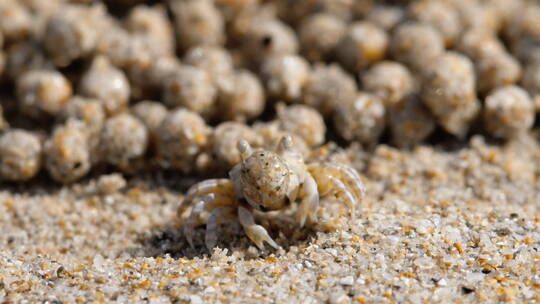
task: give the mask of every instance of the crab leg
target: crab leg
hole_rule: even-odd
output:
[[[364,191],[364,187],[359,177],[357,178],[349,171],[353,170],[343,166],[339,166],[331,164],[326,164],[322,165],[318,164],[314,164],[309,166],[308,170],[316,181],[318,186],[319,193],[321,197],[331,194],[335,195],[340,200],[344,202],[351,209],[351,213],[354,215],[355,206],[358,201],[362,199]]]
[[[254,218],[251,212],[247,209],[239,205],[238,210],[238,216],[240,224],[242,225],[246,234],[257,246],[260,250],[264,250],[264,242],[268,243],[271,246],[276,250],[281,247],[270,237],[268,233],[264,227],[255,223]]]
[[[331,175],[336,177],[343,181],[352,191],[357,199],[357,200],[361,200],[365,195],[366,189],[357,171],[350,167],[342,164],[334,163],[326,163],[318,166],[321,167]]]
[[[235,208],[229,207],[218,207],[213,209],[208,219],[206,227],[205,242],[207,249],[211,252],[216,245],[217,244],[218,232],[219,225],[235,219],[237,218],[236,211],[235,213]]]
[[[212,179],[203,181],[192,186],[188,191],[178,210],[178,216],[181,217],[185,211],[192,203],[196,198],[205,196],[212,193],[219,194],[223,194],[229,196],[234,196],[234,184],[228,179]]]
[[[307,173],[303,184],[301,187],[299,195],[302,199],[297,212],[297,221],[301,227],[303,227],[308,216],[311,222],[317,222],[317,212],[319,204],[319,194],[316,181],[314,179],[311,174]]]
[[[316,176],[324,175],[328,175],[333,176],[343,181],[352,191],[354,195],[357,200],[361,200],[365,195],[366,189],[357,171],[350,167],[342,164],[330,163],[325,163],[323,164],[318,163],[314,164],[310,164],[308,167],[308,171],[314,175],[315,179],[317,180]]]
[[[226,207],[234,207],[238,204],[237,200],[232,197],[228,195],[211,193],[203,197],[197,197],[196,203],[194,205],[189,216],[183,226],[183,232],[188,242],[192,248],[194,247],[193,242],[193,237],[194,231],[196,227],[203,224],[207,222],[207,218],[208,212],[212,212],[216,209]]]
[[[351,215],[355,215],[355,209],[357,200],[342,181],[332,176],[327,176],[328,179],[332,185],[332,192],[338,200],[344,201],[350,209],[351,211]]]
[[[193,239],[194,232],[195,228],[203,223],[203,221],[201,218],[201,213],[203,212],[205,203],[203,200],[199,200],[194,205],[189,216],[186,221],[182,226],[183,230],[183,233],[187,240],[191,248],[194,248]]]

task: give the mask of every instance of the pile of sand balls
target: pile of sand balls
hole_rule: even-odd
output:
[[[23,181],[31,179],[43,169],[57,182],[70,183],[81,179],[97,166],[110,166],[127,173],[157,169],[174,169],[186,174],[225,172],[240,160],[235,144],[243,138],[255,147],[272,148],[283,135],[291,135],[296,148],[309,158],[313,151],[328,142],[327,134],[335,134],[343,144],[357,142],[368,147],[379,142],[386,133],[394,145],[405,148],[413,147],[425,140],[437,130],[461,138],[478,131],[505,140],[519,137],[531,129],[540,106],[540,2],[529,0],[423,0],[416,1],[254,0],[185,0],[155,1],[133,0],[2,0],[0,4],[0,180]]]

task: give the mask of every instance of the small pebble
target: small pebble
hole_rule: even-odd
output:
[[[28,131],[17,129],[9,129],[0,135],[0,178],[5,180],[16,181],[24,181],[34,177],[41,168],[42,160],[42,144],[38,136]]]
[[[94,59],[90,67],[83,75],[80,84],[79,90],[82,95],[100,100],[107,115],[110,116],[120,112],[126,108],[129,101],[130,91],[130,85],[124,73],[120,70],[114,67],[106,57],[100,56]]]
[[[205,70],[213,81],[215,85],[219,85],[228,80],[231,76],[234,70],[233,60],[230,54],[223,48],[215,46],[198,46],[188,50],[184,58],[184,62],[195,67]]]
[[[174,54],[175,46],[174,33],[173,26],[169,20],[165,8],[159,5],[156,5],[151,7],[144,5],[138,5],[132,9],[126,19],[125,26],[130,33],[140,36],[146,42],[145,45],[152,55],[157,56],[165,56]]]
[[[462,31],[462,26],[459,13],[454,6],[444,1],[421,0],[414,2],[410,5],[408,10],[411,17],[415,20],[430,25],[440,33],[444,40],[447,47],[453,46],[457,40]]]
[[[266,87],[268,95],[274,98],[291,102],[300,98],[304,87],[308,80],[310,69],[308,62],[300,56],[288,54],[276,55],[268,57],[264,62],[261,69],[261,76]]]
[[[20,110],[24,113],[35,118],[43,117],[44,114],[51,115],[57,114],[65,104],[69,102],[72,94],[72,88],[71,84],[60,72],[51,70],[31,70],[21,75],[16,84],[16,91],[19,102]]]
[[[345,277],[339,280],[339,283],[342,285],[350,286],[353,285],[354,281],[354,278],[352,276],[349,276]]]
[[[97,184],[100,193],[104,195],[109,195],[117,192],[126,187],[127,183],[123,176],[117,173],[112,174],[104,175],[99,177]]]
[[[503,44],[497,37],[495,34],[483,28],[473,28],[463,33],[461,37],[457,46],[457,50],[470,57],[474,59],[483,57],[486,54],[504,52],[505,48]]]
[[[200,115],[195,112],[183,108],[179,108],[168,113],[158,129],[157,136],[157,155],[161,166],[167,168],[175,168],[185,172],[189,172],[195,168],[194,164],[196,159],[199,154],[209,143],[209,138],[211,130]]]
[[[204,304],[203,300],[198,296],[196,295],[193,295],[189,296],[189,298],[190,304]]]
[[[435,130],[435,120],[434,118],[416,94],[410,94],[399,102],[388,108],[388,123],[392,136],[392,142],[397,146],[401,148],[409,148],[413,147],[428,137]]]
[[[277,3],[279,16],[291,23],[296,23],[300,20],[312,14],[321,13],[327,14],[348,22],[356,15],[361,16],[371,8],[373,0],[338,1],[332,0],[299,1],[294,0],[278,0]]]
[[[168,114],[168,110],[163,104],[156,101],[145,100],[139,102],[131,108],[131,113],[137,118],[145,125],[148,130],[151,137],[155,137],[159,128],[159,127],[167,115]]]
[[[170,5],[172,13],[174,17],[178,47],[182,50],[186,50],[192,47],[200,45],[220,45],[224,43],[225,39],[225,29],[223,17],[212,0],[172,0]]]
[[[277,114],[281,129],[287,132],[295,133],[303,139],[308,146],[315,147],[323,144],[325,140],[326,126],[322,116],[317,110],[305,105],[294,105],[286,106],[283,104],[278,104],[277,109]]]
[[[385,108],[383,102],[377,97],[369,93],[359,92],[354,100],[338,104],[336,110],[334,117],[334,125],[339,135],[348,141],[358,140],[361,144],[374,144],[384,129],[385,123]]]
[[[413,77],[406,66],[396,62],[384,61],[374,65],[361,76],[363,89],[375,95],[381,99],[387,107],[394,105],[401,101],[406,96],[413,92],[415,85]]]
[[[46,26],[44,41],[45,41],[45,46],[57,66],[65,67],[75,60],[88,55],[93,52],[97,44],[101,29],[102,21],[105,17],[105,7],[101,5],[84,6],[82,5],[67,5],[51,16]]]
[[[51,137],[45,142],[45,165],[51,177],[58,182],[66,184],[71,183],[81,178],[87,174],[91,167],[91,158],[88,137],[87,126],[82,120],[69,119],[66,123],[56,126]]]
[[[31,40],[26,40],[12,45],[8,48],[6,53],[5,72],[6,76],[12,79],[16,79],[21,75],[31,70],[52,70],[54,66],[51,60],[47,55],[42,45],[35,41]]]
[[[206,117],[210,116],[214,114],[217,95],[217,90],[209,74],[203,69],[188,65],[182,65],[179,69],[175,71],[173,75],[165,80],[163,91],[163,99],[166,105],[172,108],[181,106],[198,113]]]
[[[126,29],[112,20],[107,20],[106,24],[107,30],[102,32],[96,46],[96,55],[101,55],[107,57],[112,64],[118,67],[129,69],[150,63],[150,50],[147,49],[148,46],[143,35],[132,34]]]
[[[540,111],[540,62],[536,63],[532,63],[526,66],[523,72],[523,76],[521,80],[521,84],[533,98],[535,101],[535,105],[536,111]]]
[[[515,84],[521,78],[522,70],[520,63],[512,56],[505,52],[494,52],[485,55],[475,61],[475,67],[478,81],[477,88],[480,93],[486,93],[498,87]]]
[[[454,5],[458,11],[460,16],[460,22],[464,29],[481,28],[494,32],[498,30],[501,24],[501,20],[498,16],[495,10],[490,7],[479,1],[455,1]]]
[[[359,72],[374,62],[379,61],[385,58],[387,49],[389,43],[389,39],[388,35],[385,31],[374,24],[367,22],[357,22],[350,25],[345,34],[336,47],[337,57],[344,68],[353,72]]]
[[[432,61],[444,51],[444,41],[439,32],[432,27],[428,25],[420,23],[409,22],[400,25],[395,29],[390,44],[390,52],[395,59],[409,66],[413,69],[422,72],[432,65]]]
[[[346,32],[346,23],[342,20],[330,14],[318,13],[320,14],[315,14],[305,19],[300,26],[298,32],[302,52],[310,61],[320,61],[326,59],[330,55]]]
[[[57,123],[64,123],[71,119],[76,119],[85,123],[88,134],[88,143],[90,151],[92,151],[91,155],[92,163],[96,163],[99,159],[99,153],[97,153],[100,142],[100,134],[106,118],[105,112],[100,101],[95,99],[78,96],[74,96],[69,103],[66,104],[61,110],[57,116]]]
[[[504,25],[503,30],[504,37],[509,39],[511,41],[515,42],[520,39],[527,39],[537,40],[536,38],[540,37],[540,32],[538,29],[538,16],[540,16],[540,6],[533,1],[503,1],[505,6],[510,6],[502,9],[499,7],[495,6],[495,13],[497,13],[502,20],[506,22]],[[516,7],[512,7],[513,3]]]
[[[325,116],[331,115],[338,104],[345,103],[350,101],[355,98],[358,89],[355,80],[339,66],[335,64],[327,65],[317,63],[314,67],[306,84],[303,97],[303,103],[316,109]]]
[[[436,118],[438,122],[446,131],[459,137],[463,137],[466,133],[472,120],[475,119],[480,109],[480,105],[477,99],[475,89],[476,85],[476,81],[473,64],[469,58],[454,52],[448,52],[441,55],[435,59],[426,74],[423,84],[423,90],[422,97],[424,102]]]
[[[264,110],[266,102],[264,89],[259,79],[252,73],[246,70],[240,70],[234,72],[230,80],[230,85],[219,87],[218,98],[219,117],[223,120],[231,120],[243,122],[254,119],[260,115]]]
[[[14,41],[22,39],[29,35],[32,29],[32,16],[28,10],[17,0],[3,0],[0,4],[0,33],[2,33],[6,39]]]
[[[174,76],[175,72],[180,69],[182,65],[179,59],[175,56],[162,56],[150,62],[149,66],[147,68],[146,73],[144,73],[145,77],[146,85],[156,88],[161,90],[164,84],[168,78]]]
[[[387,5],[376,5],[367,13],[366,20],[389,32],[405,18],[405,12],[400,8],[395,6]]]
[[[263,20],[252,20],[248,31],[243,39],[243,46],[244,56],[252,63],[258,65],[272,55],[293,54],[297,52],[299,48],[299,44],[293,30],[287,25],[281,21],[276,19],[265,19]]]
[[[351,301],[349,297],[346,294],[342,293],[336,293],[338,294],[334,294],[330,295],[329,299],[329,303],[332,304],[347,304],[351,303]]]
[[[495,90],[485,98],[484,117],[485,125],[487,129],[493,136],[506,139],[510,139],[524,133],[530,129],[534,123],[535,113],[534,105],[529,95],[523,88],[516,86],[506,86]]]
[[[119,167],[123,169],[128,169],[130,162],[142,158],[146,153],[148,142],[148,131],[145,125],[138,119],[132,115],[127,113],[121,113],[106,120],[101,135],[101,152],[104,161],[108,163]]]

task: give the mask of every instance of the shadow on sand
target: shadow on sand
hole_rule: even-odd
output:
[[[207,257],[213,255],[206,247],[204,243],[205,229],[204,225],[197,228],[193,237],[194,247],[190,246],[181,229],[176,225],[168,225],[168,226],[156,229],[141,237],[139,241],[141,246],[130,253],[150,257],[161,257],[167,255],[173,258],[179,258],[186,257],[190,259]],[[241,252],[245,259],[253,259],[267,256],[273,253],[279,254],[279,252],[266,245],[264,250],[259,250],[249,239],[245,234],[241,226],[235,221],[221,227],[220,234],[218,240],[217,247],[228,250],[228,254],[235,252]],[[309,243],[316,235],[316,230],[309,228],[304,228],[300,229],[294,225],[289,221],[272,219],[271,224],[268,220],[258,221],[265,226],[284,252],[289,251],[290,247]]]

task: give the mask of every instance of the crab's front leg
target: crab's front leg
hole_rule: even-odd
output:
[[[279,155],[288,159],[288,164],[300,181],[297,190],[293,186],[291,191],[287,194],[290,201],[301,200],[296,216],[296,219],[301,228],[303,227],[308,217],[312,223],[317,221],[317,212],[319,204],[319,195],[316,182],[312,176],[305,169],[304,161],[302,155],[293,149],[292,142],[292,138],[289,136],[284,136],[280,141],[277,147],[277,151]]]
[[[272,247],[277,250],[281,248],[269,235],[266,229],[262,226],[256,224],[253,215],[249,207],[238,206],[238,218],[240,223],[243,227],[246,234],[256,245],[260,250],[264,250],[264,242],[268,243]]]
[[[298,196],[301,200],[296,216],[297,221],[301,228],[303,227],[308,217],[313,224],[317,221],[317,212],[319,205],[319,193],[316,181],[307,171],[305,176],[304,181],[299,190]]]

